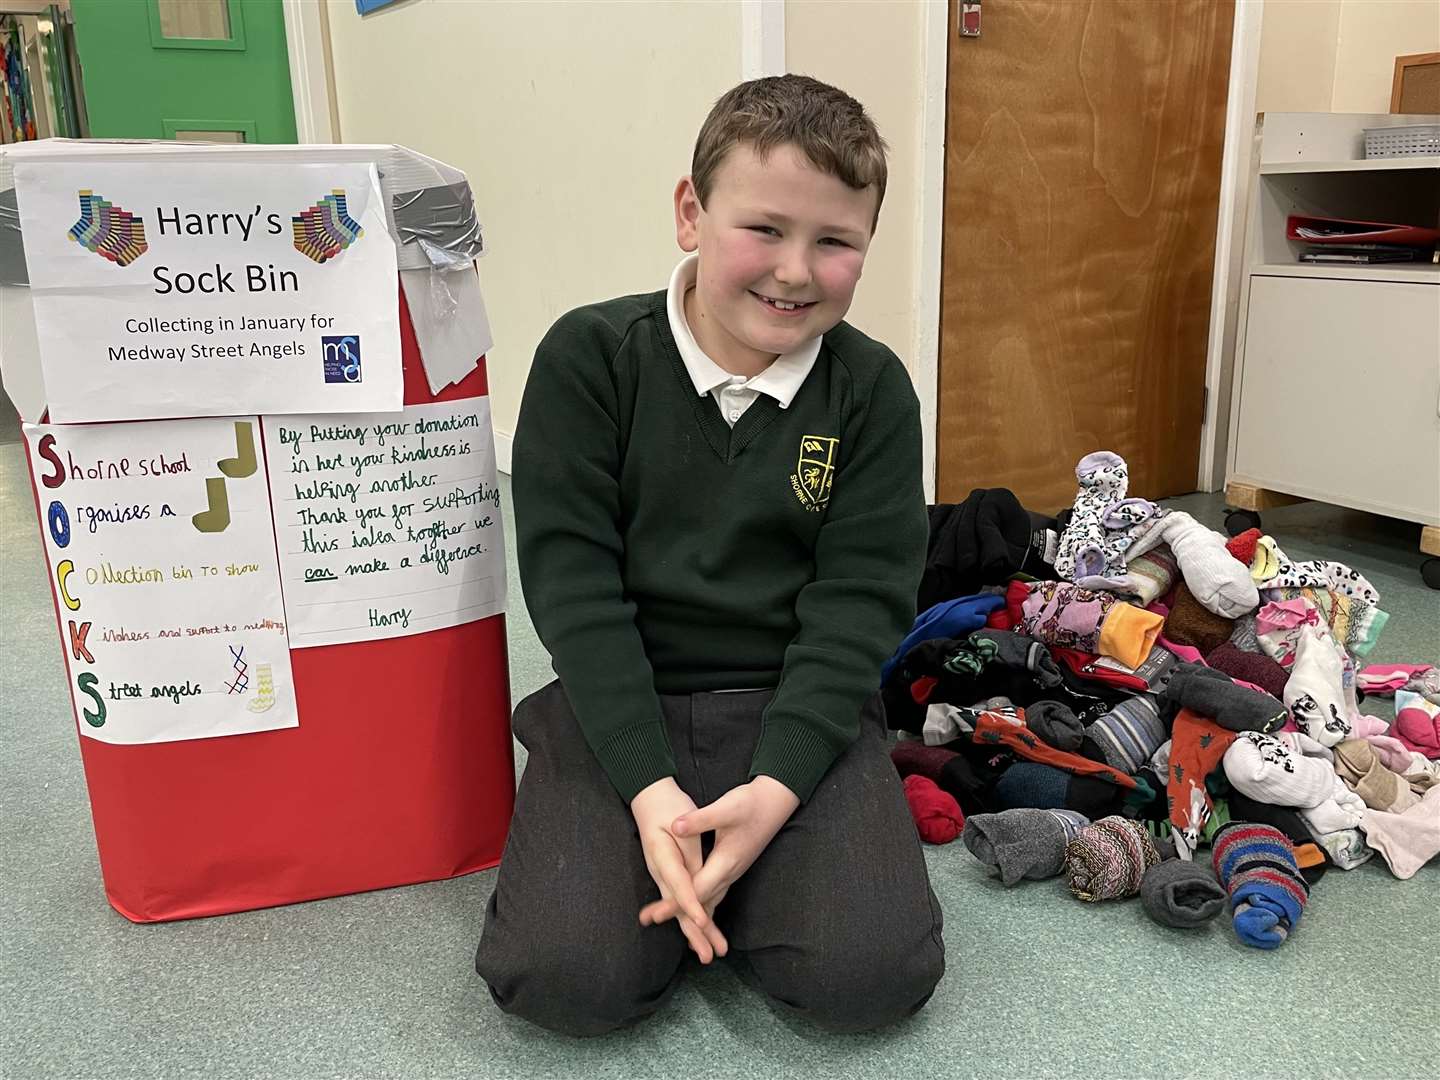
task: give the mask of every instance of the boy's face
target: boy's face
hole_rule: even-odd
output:
[[[700,346],[720,364],[727,360],[749,367],[789,351],[835,326],[848,311],[870,241],[877,196],[874,186],[858,191],[816,168],[794,146],[777,146],[763,163],[748,145],[739,144],[722,161],[705,207],[701,206],[689,177],[682,178],[675,193],[677,240],[682,250],[700,252],[695,300],[697,318],[690,326]],[[774,302],[799,304],[791,310]]]

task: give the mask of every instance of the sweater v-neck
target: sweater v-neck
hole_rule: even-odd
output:
[[[670,329],[666,301],[666,292],[656,293],[652,307],[652,316],[658,325],[660,338],[670,360],[672,370],[681,383],[683,393],[690,402],[697,422],[709,446],[726,465],[731,464],[739,453],[776,419],[780,410],[779,401],[767,394],[761,393],[735,423],[733,428],[726,422],[711,394],[700,395],[694,394],[694,385]]]

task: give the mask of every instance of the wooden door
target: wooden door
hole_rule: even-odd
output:
[[[984,0],[981,37],[958,36],[958,4],[951,3],[937,444],[937,499],[958,502],[974,487],[1008,486],[1029,509],[1052,511],[1071,503],[1075,493],[1074,465],[1087,451],[1111,449],[1129,461],[1132,494],[1155,498],[1194,490],[1197,476],[1214,249],[1233,13],[1232,0]]]

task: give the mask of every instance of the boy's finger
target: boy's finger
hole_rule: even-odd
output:
[[[702,964],[710,963],[714,955],[714,949],[707,937],[703,932],[687,919],[681,917],[679,924],[687,939],[689,945],[696,953]]]
[[[672,900],[678,904],[681,911],[695,923],[697,927],[704,927],[710,921],[695,891],[691,876],[685,868],[677,845],[659,859],[659,869],[666,889],[669,893]]]

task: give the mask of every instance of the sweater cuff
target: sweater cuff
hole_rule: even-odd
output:
[[[622,729],[596,750],[596,756],[615,789],[628,805],[638,793],[651,784],[667,776],[676,776],[677,770],[662,721],[657,720]]]
[[[837,756],[832,746],[812,728],[802,722],[780,721],[766,724],[752,761],[749,779],[762,774],[770,776],[784,784],[794,792],[804,805]]]

